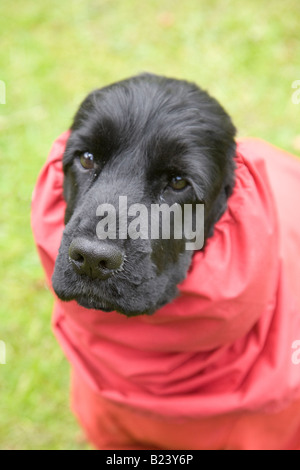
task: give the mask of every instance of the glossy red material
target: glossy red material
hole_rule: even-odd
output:
[[[115,312],[109,313],[86,309],[73,302],[65,303],[55,298],[53,321],[54,332],[73,368],[73,409],[94,445],[101,449],[149,448],[176,449],[300,449],[300,366],[293,359],[293,342],[300,339],[300,161],[295,157],[259,139],[242,139],[237,142],[237,181],[226,212],[216,225],[214,235],[208,242],[204,250],[195,254],[186,279],[180,286],[180,296],[151,316],[127,318]],[[32,205],[32,228],[40,257],[50,284],[64,226],[64,212],[62,158],[69,131],[55,142],[34,190]]]

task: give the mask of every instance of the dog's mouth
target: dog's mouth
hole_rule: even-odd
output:
[[[99,310],[106,312],[109,312],[116,311],[116,305],[113,305],[106,301],[102,299],[97,299],[93,297],[89,296],[81,295],[79,295],[74,297],[74,299],[77,303],[83,307],[90,309],[94,309]]]
[[[60,300],[67,302],[71,301],[75,301],[81,306],[85,308],[105,312],[116,312],[124,315],[130,317],[141,315],[152,315],[156,310],[153,305],[146,305],[146,303],[136,298],[132,303],[132,293],[129,295],[130,286],[122,286],[122,290],[119,285],[120,293],[116,287],[115,283],[109,282],[109,280],[100,282],[105,284],[100,287],[99,283],[94,283],[93,285],[82,276],[79,283],[81,288],[77,288],[77,284],[76,279],[66,287],[61,281],[60,277],[55,274],[52,278],[52,285],[56,294]],[[127,290],[128,295],[125,294]]]
[[[120,305],[116,303],[110,303],[109,301],[102,299],[80,294],[73,299],[81,306],[85,308],[103,311],[104,312],[116,312],[124,315],[128,317],[143,315],[149,315],[154,312],[146,311],[134,311],[126,309],[126,310]]]

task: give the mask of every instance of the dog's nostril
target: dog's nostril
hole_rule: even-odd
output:
[[[85,260],[85,259],[82,253],[75,243],[72,242],[69,249],[69,256],[70,260],[75,262],[79,264],[83,264]]]
[[[73,252],[72,255],[71,259],[72,258],[75,261],[81,263],[85,262],[84,261],[84,257],[81,254],[77,252]]]
[[[98,264],[98,266],[99,270],[103,272],[104,273],[110,270],[115,269],[110,267],[109,268],[109,264],[108,260],[105,259],[101,260]]]

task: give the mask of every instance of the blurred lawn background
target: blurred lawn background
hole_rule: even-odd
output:
[[[0,449],[87,449],[87,445],[81,441],[79,428],[69,409],[69,367],[52,334],[50,322],[53,301],[45,283],[31,234],[30,221],[31,194],[39,171],[55,138],[68,127],[79,103],[90,90],[144,71],[195,81],[218,99],[232,116],[241,135],[258,136],[299,155],[300,107],[292,103],[292,83],[300,77],[300,0],[209,0],[75,0],[40,2],[33,0],[1,0],[0,13],[1,46],[0,51],[0,79],[6,83],[6,104],[0,104],[0,247],[1,251],[0,274],[0,339],[6,343],[6,365],[0,365]]]

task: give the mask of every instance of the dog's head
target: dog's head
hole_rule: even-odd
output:
[[[230,118],[217,101],[193,84],[183,81],[144,74],[92,92],[83,102],[75,117],[63,159],[64,176],[64,195],[67,205],[65,220],[66,225],[52,281],[54,289],[59,298],[66,301],[75,299],[81,306],[107,311],[115,310],[126,315],[151,314],[176,297],[178,284],[185,279],[194,251],[186,249],[186,235],[183,222],[177,236],[172,229],[185,215],[180,211],[189,205],[193,229],[195,225],[198,204],[204,204],[204,241],[213,234],[214,225],[224,212],[234,184],[235,129]],[[179,209],[178,213],[169,212],[169,236],[162,236],[162,218],[158,211],[158,237],[152,210],[163,205]]]

